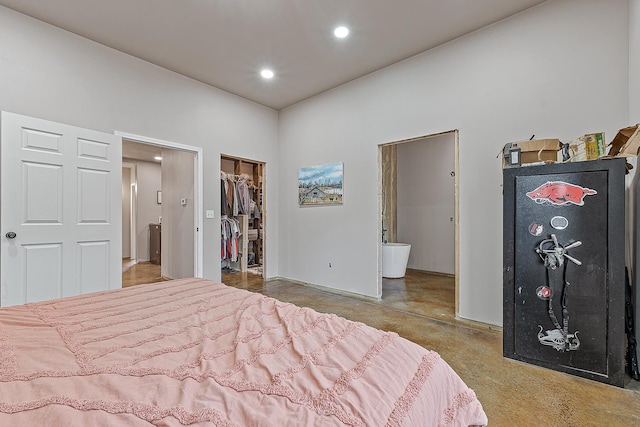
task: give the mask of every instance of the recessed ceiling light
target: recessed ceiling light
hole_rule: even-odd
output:
[[[155,156],[154,159],[158,161],[161,161],[162,159],[162,157],[160,156]]]
[[[260,74],[265,79],[270,79],[274,77],[274,73],[272,70],[268,69],[263,69]]]
[[[340,27],[335,28],[334,33],[335,36],[339,38],[344,38],[349,34],[349,30],[348,28],[343,26],[338,26]]]

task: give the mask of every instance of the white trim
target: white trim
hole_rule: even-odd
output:
[[[194,182],[195,186],[194,195],[195,199],[194,214],[194,221],[197,231],[194,231],[194,252],[196,255],[194,261],[194,277],[203,278],[203,240],[201,237],[203,234],[203,211],[202,209],[204,196],[203,187],[203,148],[158,139],[114,130],[114,134],[122,138],[136,142],[154,145],[167,148],[191,152],[195,154],[195,163]]]

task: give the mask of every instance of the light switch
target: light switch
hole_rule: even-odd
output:
[[[206,210],[205,213],[207,219],[213,219],[214,217],[214,210]]]

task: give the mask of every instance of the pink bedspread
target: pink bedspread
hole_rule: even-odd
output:
[[[361,324],[206,280],[186,279],[0,309],[0,426],[194,425],[213,426],[320,426],[342,425],[363,426],[461,426],[486,424],[487,419],[475,395],[438,355],[396,335]]]

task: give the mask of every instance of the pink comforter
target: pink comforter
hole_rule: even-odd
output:
[[[329,314],[323,314],[257,294],[201,279],[185,279],[0,309],[0,426],[56,426],[195,425],[212,426],[320,426],[341,425],[364,426],[461,426],[486,424],[487,419],[475,395],[437,354],[392,334]]]

